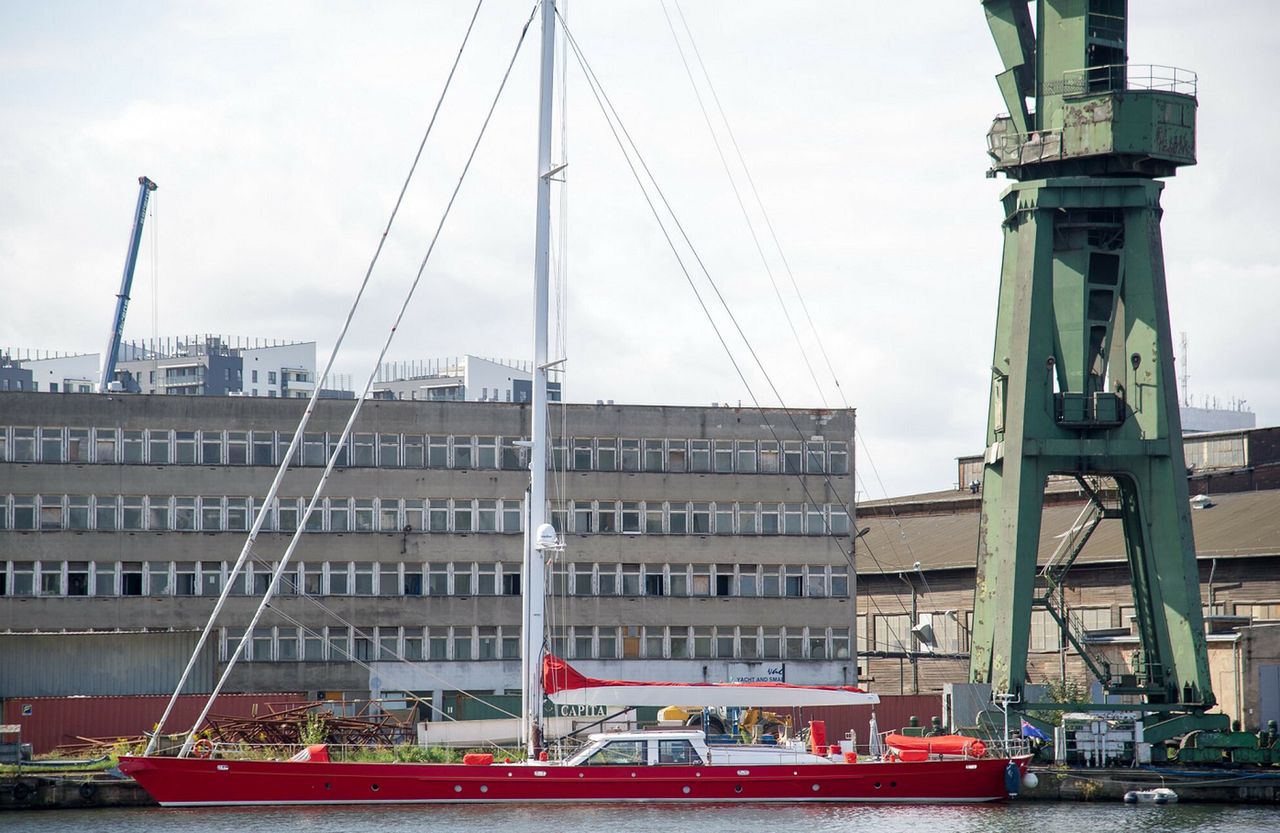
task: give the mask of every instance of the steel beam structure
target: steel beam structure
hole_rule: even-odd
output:
[[[993,170],[1017,180],[1003,195],[1003,253],[985,454],[970,681],[991,684],[994,691],[1021,694],[1025,682],[1046,479],[1053,474],[1110,477],[1116,482],[1142,649],[1137,667],[1103,685],[1144,694],[1146,701],[1198,711],[1213,705],[1186,481],[1160,230],[1162,177],[1194,161],[1195,77],[1180,71],[1156,74],[1126,66],[1127,10],[1124,0],[1038,0],[1034,31],[1027,0],[983,0],[988,20],[1006,69],[997,78],[1010,115],[997,119],[988,138]]]

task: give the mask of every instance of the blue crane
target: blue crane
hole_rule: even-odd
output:
[[[99,380],[98,393],[104,393],[108,391],[113,380],[133,278],[140,246],[141,236],[150,195],[158,186],[145,175],[139,178],[140,189],[125,264],[112,322],[112,327],[107,346],[103,354]]]

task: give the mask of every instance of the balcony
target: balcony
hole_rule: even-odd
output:
[[[1070,71],[1057,83],[1047,84],[1042,106],[1055,109],[1045,117],[1053,126],[1019,134],[1008,116],[997,117],[988,134],[988,152],[993,160],[992,176],[999,172],[1021,179],[1057,176],[1141,175],[1155,177],[1174,175],[1178,167],[1196,163],[1195,135],[1197,76],[1186,70],[1154,65],[1110,65]]]

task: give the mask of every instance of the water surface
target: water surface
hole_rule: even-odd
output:
[[[791,805],[703,805],[698,807],[642,804],[483,807],[479,806],[333,807],[253,809],[233,808],[188,809],[134,808],[0,813],[0,828],[8,833],[233,833],[264,831],[275,833],[447,833],[472,830],[478,833],[709,833],[771,833],[794,830],[809,833],[1071,833],[1078,831],[1141,833],[1192,831],[1208,833],[1273,833],[1280,824],[1280,808],[1260,805],[1243,806],[1223,805],[1128,806],[1123,804],[1027,802],[972,806]]]

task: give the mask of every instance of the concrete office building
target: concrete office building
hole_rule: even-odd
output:
[[[552,568],[548,613],[553,648],[589,674],[717,681],[748,677],[831,683],[853,683],[848,516],[854,416],[850,411],[563,405],[549,423],[567,430],[553,441],[552,513],[568,545]],[[249,576],[237,580],[219,631],[219,660],[198,675],[192,690],[207,690],[282,552],[349,413],[350,403],[321,402],[275,505],[259,505],[305,403],[247,397],[10,395],[0,400],[0,662],[34,632],[92,631],[120,634],[119,653],[60,677],[59,664],[82,661],[68,632],[66,651],[48,650],[42,666],[3,674],[0,695],[127,693],[128,683],[102,669],[137,666],[140,680],[155,661],[137,632],[169,632],[189,645],[190,631],[202,626],[244,542],[254,511],[268,514]],[[366,696],[411,691],[442,701],[448,691],[498,692],[517,688],[522,544],[529,406],[524,404],[369,400],[288,573],[289,585],[252,634],[249,657],[232,676],[230,690]]]

